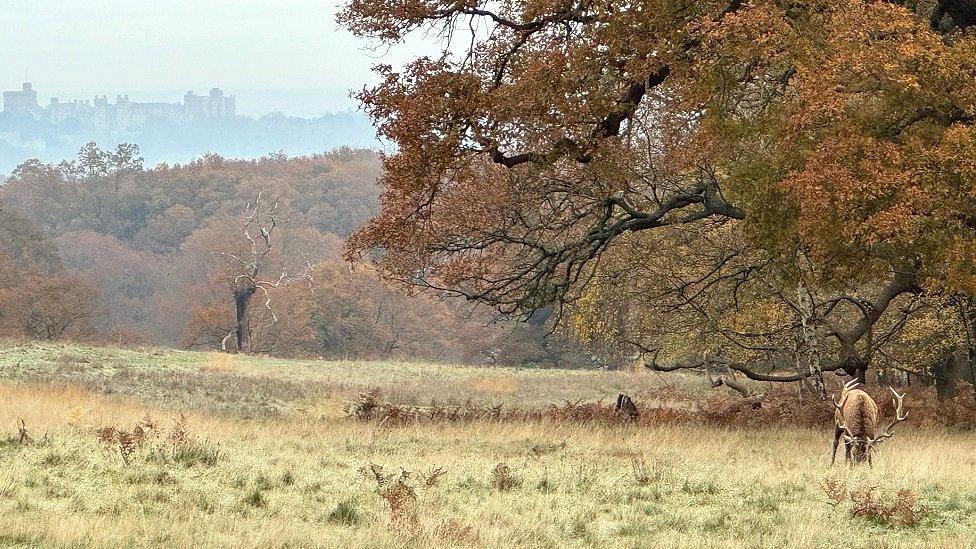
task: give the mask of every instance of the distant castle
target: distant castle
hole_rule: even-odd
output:
[[[3,91],[4,112],[20,115],[30,115],[37,119],[57,123],[72,119],[91,129],[98,131],[121,131],[153,124],[169,124],[231,118],[236,115],[236,101],[234,95],[225,96],[220,88],[211,89],[209,95],[201,96],[189,91],[183,96],[183,103],[141,103],[130,101],[128,96],[117,96],[115,103],[109,103],[106,96],[95,96],[94,100],[59,102],[58,98],[52,98],[47,106],[38,106],[37,93],[30,82],[25,82],[21,90]]]

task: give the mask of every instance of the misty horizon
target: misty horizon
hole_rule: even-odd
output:
[[[338,86],[319,88],[227,88],[216,82],[204,88],[118,89],[88,89],[63,91],[46,88],[43,82],[39,82],[30,75],[29,80],[38,94],[38,103],[42,106],[48,104],[53,97],[63,102],[79,100],[90,101],[97,96],[106,96],[111,102],[118,96],[126,96],[134,102],[159,102],[172,103],[179,102],[188,90],[204,95],[212,88],[221,88],[226,94],[237,96],[237,115],[259,118],[268,115],[278,113],[291,117],[304,118],[316,118],[328,115],[360,112],[360,106],[349,90]],[[2,91],[21,89],[23,82],[14,83],[2,81]]]
[[[177,101],[188,90],[205,93],[214,86],[238,97],[239,114],[257,117],[277,111],[290,116],[311,117],[358,108],[350,92],[378,82],[371,68],[377,63],[401,64],[427,48],[422,39],[391,50],[374,51],[371,44],[352,35],[334,21],[341,4],[301,0],[284,0],[273,5],[253,5],[221,0],[175,0],[162,5],[108,0],[80,3],[39,0],[31,3],[0,0],[0,20],[6,31],[0,38],[0,86],[5,90],[19,89],[26,76],[34,85],[42,105],[52,96],[61,100],[90,99],[95,95],[127,95],[134,101]]]
[[[210,152],[233,158],[252,158],[279,152],[294,156],[326,152],[339,146],[382,148],[374,128],[352,93],[379,82],[372,68],[379,63],[400,66],[433,47],[422,37],[388,50],[357,37],[335,22],[342,3],[305,0],[283,0],[272,5],[243,4],[226,0],[175,0],[162,4],[136,3],[119,0],[97,0],[77,3],[49,0],[26,2],[0,0],[0,22],[7,31],[0,37],[0,91],[20,91],[26,80],[36,92],[36,107],[22,106],[0,116],[0,174],[7,174],[24,161],[35,158],[51,164],[74,157],[79,147],[91,140],[109,149],[122,141],[139,145],[148,165],[184,162]],[[220,88],[229,99],[226,119],[179,125],[145,113],[154,108],[176,113],[189,90],[206,97],[212,88]],[[73,107],[65,104],[56,116],[47,107],[54,97],[61,103],[94,102],[95,96],[107,97],[110,119],[68,113]],[[127,114],[115,111],[118,96],[127,97],[132,104],[168,104],[142,108],[143,123],[130,122]],[[32,120],[23,116],[25,110],[34,113]]]

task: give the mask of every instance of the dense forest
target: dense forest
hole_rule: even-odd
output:
[[[0,187],[0,281],[0,320],[4,334],[34,338],[98,340],[126,345],[159,344],[189,348],[227,348],[226,336],[235,330],[235,280],[241,281],[227,260],[250,252],[247,212],[274,205],[275,226],[259,268],[273,275],[259,295],[253,297],[245,321],[249,339],[246,351],[288,356],[319,356],[337,358],[398,358],[555,366],[592,365],[593,359],[559,336],[546,337],[551,327],[544,322],[500,323],[488,310],[383,283],[368,263],[349,264],[342,260],[343,245],[350,234],[379,211],[379,154],[368,150],[341,149],[327,154],[296,158],[274,155],[251,161],[235,161],[210,154],[188,164],[145,168],[137,146],[123,144],[108,152],[91,143],[82,149],[75,160],[52,165],[33,160],[22,163]],[[286,273],[302,274],[300,282]]]

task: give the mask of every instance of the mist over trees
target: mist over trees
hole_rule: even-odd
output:
[[[97,132],[84,128],[73,119],[55,123],[4,111],[0,116],[0,173],[8,174],[26,158],[37,158],[43,161],[56,163],[71,157],[87,142],[96,141],[104,147],[112,147],[122,143],[138,143],[149,167],[162,162],[187,163],[209,150],[228,158],[257,158],[271,151],[281,151],[291,156],[301,156],[345,146],[356,148],[377,146],[374,131],[366,117],[359,113],[343,112],[328,114],[313,118],[303,118],[274,113],[259,117],[241,116],[175,124],[159,121],[122,132]]]

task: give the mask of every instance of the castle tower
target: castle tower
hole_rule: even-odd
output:
[[[32,87],[31,82],[24,82],[21,90],[7,91],[3,91],[4,108],[4,112],[9,112],[17,114],[28,114],[32,116],[39,116],[40,109],[37,103],[37,92]]]

